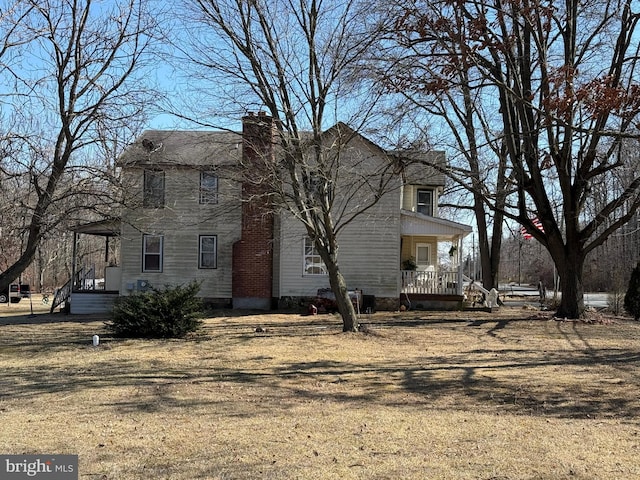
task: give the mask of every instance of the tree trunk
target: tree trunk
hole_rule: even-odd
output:
[[[357,315],[348,293],[347,285],[336,263],[325,262],[329,275],[330,286],[335,296],[338,309],[343,321],[343,332],[358,332],[358,326]]]
[[[559,307],[556,313],[556,317],[561,318],[578,319],[583,317],[585,310],[583,281],[582,277],[583,263],[584,258],[576,258],[576,255],[570,255],[564,263],[564,267],[560,273],[560,279],[561,299]]]
[[[41,226],[39,220],[41,217],[33,215],[29,229],[29,235],[26,246],[24,250],[17,261],[15,262],[0,275],[0,291],[6,290],[12,282],[14,282],[24,272],[34,259],[36,257],[37,247],[41,239]]]

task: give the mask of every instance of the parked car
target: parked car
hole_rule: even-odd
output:
[[[28,298],[30,295],[30,284],[11,284],[8,288],[1,292],[0,293],[0,303],[7,303],[10,298],[11,303],[18,303],[23,298]]]

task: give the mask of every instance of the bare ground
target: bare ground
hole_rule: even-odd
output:
[[[40,304],[30,316],[30,304],[0,305],[0,453],[67,453],[80,455],[80,479],[478,479],[632,479],[640,477],[640,399],[640,323],[594,314],[591,323],[555,321],[549,314],[533,310],[503,308],[496,312],[382,312],[361,318],[364,333],[343,334],[338,316],[220,312],[206,321],[202,332],[185,340],[153,341],[113,339],[104,332],[104,318],[48,315]],[[91,336],[99,333],[102,344],[92,348]]]

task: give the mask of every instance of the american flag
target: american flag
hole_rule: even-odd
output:
[[[527,240],[533,238],[533,235],[529,232],[525,226],[520,227],[520,232],[524,239]],[[542,224],[540,220],[536,217],[532,220],[533,225],[539,230],[544,233],[544,229]]]

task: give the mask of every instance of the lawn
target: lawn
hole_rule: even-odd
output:
[[[113,339],[104,331],[103,318],[50,315],[39,304],[32,315],[26,301],[17,306],[0,305],[0,454],[79,454],[81,479],[486,479],[640,479],[640,323],[621,318],[597,317],[594,323],[561,322],[534,310],[503,308],[494,313],[381,312],[362,318],[364,333],[343,334],[338,316],[284,314],[242,314],[226,311],[207,319],[201,333],[185,340],[153,341]],[[98,348],[91,345],[94,333],[102,337]]]

